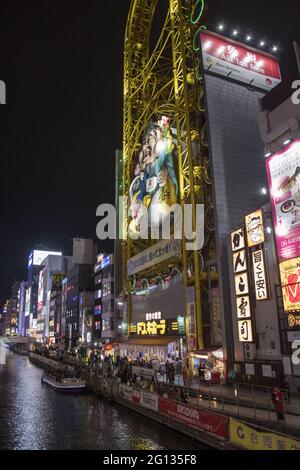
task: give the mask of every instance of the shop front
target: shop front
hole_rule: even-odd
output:
[[[206,348],[202,350],[189,352],[187,356],[187,361],[190,368],[194,376],[200,375],[198,371],[199,369],[203,371],[203,377],[204,381],[212,383],[218,383],[222,377],[223,379],[224,377],[225,368],[224,363],[224,354],[223,349],[218,346],[213,347]]]
[[[166,361],[169,360],[175,361],[181,357],[184,346],[183,345],[183,338],[179,338],[172,336],[157,337],[153,336],[154,337],[134,337],[125,342],[120,343],[120,357],[123,358],[127,357],[129,361],[137,364],[152,365],[152,361],[156,361],[162,370]]]
[[[184,311],[185,313],[185,293],[182,281],[177,284],[159,292],[145,295],[132,295],[132,313],[131,322],[129,326],[129,336],[127,341],[120,344],[120,358],[125,357],[136,362],[149,363],[153,360],[160,363],[165,363],[167,359],[176,361],[176,359],[182,358],[186,351],[186,333]]]

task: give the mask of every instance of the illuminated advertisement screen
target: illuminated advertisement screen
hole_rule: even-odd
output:
[[[152,227],[159,227],[165,216],[169,214],[169,207],[178,202],[178,196],[179,190],[176,166],[177,162],[175,136],[170,126],[170,120],[167,116],[162,116],[161,120],[155,123],[150,123],[144,132],[142,144],[133,162],[133,171],[129,194],[130,221],[129,226],[129,235],[133,238],[138,238],[140,235],[140,227],[143,221],[148,220],[148,227],[152,222]]]
[[[284,309],[287,312],[295,312],[300,311],[300,258],[297,258],[280,263],[280,274],[282,290],[283,297]]]
[[[38,310],[42,310],[43,306],[44,288],[44,272],[42,269],[39,274],[39,278],[38,295]]]
[[[26,317],[29,316],[30,312],[30,308],[31,294],[31,287],[26,290],[25,307],[25,315]]]
[[[250,84],[259,88],[266,90],[270,90],[282,81],[278,59],[275,57],[218,34],[207,31],[201,32],[201,44],[204,69],[227,78]]]
[[[62,256],[62,252],[45,251],[41,250],[34,250],[33,255],[33,259],[32,264],[35,266],[39,266],[44,262],[46,258],[50,255]]]
[[[266,164],[270,191],[272,208],[275,230],[276,241],[279,261],[283,261],[295,258],[300,255],[300,138],[281,151],[275,154],[268,159]]]

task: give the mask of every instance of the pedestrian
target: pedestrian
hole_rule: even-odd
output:
[[[186,366],[183,371],[183,381],[185,386],[187,386],[189,381],[189,377],[190,373],[188,368]]]
[[[188,403],[188,395],[186,391],[182,388],[180,394],[180,399],[182,403]]]
[[[165,364],[165,370],[166,374],[167,382],[169,382],[170,372],[170,364],[168,359]]]
[[[285,419],[284,414],[284,393],[281,391],[276,387],[275,387],[272,393],[272,401],[274,405],[276,411],[277,419],[279,420],[283,420]]]

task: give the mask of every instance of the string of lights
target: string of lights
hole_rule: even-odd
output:
[[[267,39],[261,39],[257,40],[254,35],[246,32],[246,34],[241,32],[238,28],[234,28],[227,26],[223,23],[219,23],[217,26],[217,32],[226,33],[236,39],[239,39],[248,43],[250,43],[255,47],[264,48],[262,49],[268,50],[273,53],[277,53],[281,51],[280,50],[279,45],[273,44],[271,45]]]

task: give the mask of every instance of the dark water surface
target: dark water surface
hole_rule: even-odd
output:
[[[77,396],[69,396],[60,394],[41,384],[42,370],[31,364],[28,358],[8,353],[6,365],[0,365],[0,449],[38,450],[47,449],[68,449],[137,450],[141,449],[152,450],[189,450],[202,449],[201,445],[180,434],[117,405],[112,405],[105,401],[88,394]]]

